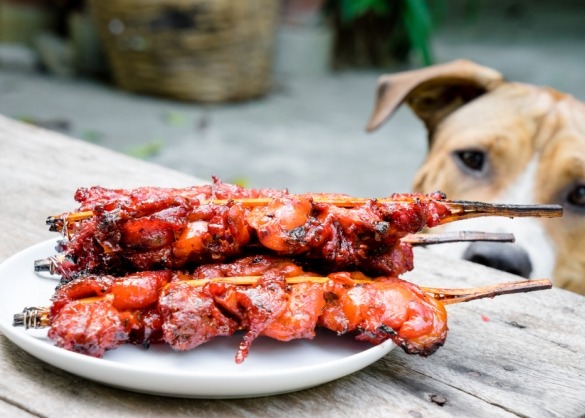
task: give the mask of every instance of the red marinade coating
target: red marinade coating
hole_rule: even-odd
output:
[[[348,288],[335,283],[328,288],[325,296],[329,301],[319,320],[319,325],[339,333],[358,332],[356,339],[378,344],[388,339],[392,340],[410,354],[430,355],[444,343],[447,331],[447,314],[443,304],[426,295],[415,285],[397,278],[380,278],[374,286],[358,285]]]
[[[220,204],[202,204],[179,195],[137,189],[128,192],[132,197],[130,204],[124,199],[95,207],[93,217],[77,223],[70,243],[64,245],[65,252],[73,262],[66,259],[57,269],[67,278],[79,273],[121,274],[131,271],[142,270],[191,268],[200,264],[227,260],[257,248],[281,255],[302,256],[304,260],[322,261],[326,271],[340,271],[360,269],[371,275],[398,275],[412,268],[411,250],[398,242],[403,236],[436,224],[450,214],[448,206],[443,203],[444,196],[438,193],[430,195],[392,195],[390,201],[368,200],[358,206],[347,208],[313,200],[324,195],[303,195],[281,194],[267,204],[258,206],[246,206],[241,202],[230,201]],[[116,207],[107,209],[111,203]]]
[[[113,305],[120,310],[130,310],[143,309],[157,303],[160,293],[160,289],[170,281],[172,275],[170,271],[157,271],[153,272],[137,272],[115,280],[111,287],[111,293],[113,296]]]
[[[102,357],[107,350],[114,349],[129,340],[130,323],[129,318],[117,310],[109,299],[102,299],[92,303],[88,303],[80,301],[73,301],[64,306],[52,320],[52,325],[47,335],[56,345],[65,349],[95,357]]]
[[[267,188],[253,189],[223,182],[214,176],[213,183],[181,188],[143,187],[131,189],[110,189],[98,186],[78,189],[75,194],[75,200],[81,204],[79,210],[89,210],[101,206],[111,207],[116,204],[128,209],[140,207],[141,202],[168,201],[176,197],[185,198],[191,200],[230,199],[267,197],[274,197],[289,193],[287,191]]]
[[[129,341],[147,344],[161,341],[161,333],[162,321],[157,308],[157,303],[161,290],[170,280],[173,274],[169,271],[156,271],[135,273],[119,278],[108,276],[85,276],[72,281],[60,287],[54,295],[51,310],[52,325],[49,337],[62,347],[94,356],[99,357],[107,350],[117,347],[121,343]]]
[[[114,280],[113,276],[107,276],[87,275],[81,280],[72,281],[58,287],[52,298],[51,312],[51,316],[55,316],[67,303],[77,300],[94,297],[101,297],[107,294],[111,291],[111,287]]]
[[[323,285],[314,283],[300,283],[291,286],[287,294],[286,309],[277,317],[262,331],[261,335],[284,341],[303,338],[312,339],[316,336],[315,330],[317,323],[319,317],[326,304]]]
[[[251,240],[250,231],[244,220],[244,210],[240,205],[228,204],[229,205],[216,206],[204,205],[194,208],[188,216],[189,222],[179,235],[172,245],[173,268],[182,268],[188,264],[199,264],[207,262],[221,261],[242,253],[245,245]]]
[[[159,301],[159,309],[163,318],[163,338],[174,350],[189,350],[218,336],[232,335],[236,330],[245,329],[246,331],[236,356],[236,362],[241,363],[247,356],[252,342],[277,318],[285,311],[287,302],[286,283],[283,277],[275,273],[268,272],[253,286],[238,286],[217,282],[211,282],[199,287],[180,282],[173,282],[164,292]]]
[[[256,285],[251,287],[237,288],[238,302],[242,309],[244,319],[242,323],[243,328],[247,331],[242,340],[235,358],[236,363],[242,363],[248,355],[253,341],[277,318],[285,311],[287,302],[286,283],[283,277],[273,272],[268,272],[258,281]]]
[[[159,310],[163,319],[163,338],[174,350],[190,350],[218,336],[230,336],[238,329],[238,323],[225,315],[216,305],[212,296],[205,287],[195,287],[185,283],[173,282],[164,291],[159,300]]]
[[[207,278],[232,277],[243,276],[261,276],[270,270],[284,277],[293,277],[303,275],[312,275],[309,273],[305,273],[302,268],[290,259],[281,257],[266,255],[253,255],[238,259],[229,263],[217,263],[201,265],[194,270],[190,277],[202,279]]]
[[[444,343],[447,330],[446,310],[440,302],[422,292],[416,285],[395,278],[381,277],[371,281],[360,272],[342,272],[329,274],[327,281],[287,283],[285,277],[313,276],[285,259],[262,256],[250,256],[232,263],[201,266],[194,275],[168,271],[138,273],[121,278],[103,277],[83,277],[62,286],[56,294],[52,311],[50,336],[58,346],[97,357],[124,342],[148,344],[164,341],[177,350],[189,350],[218,336],[229,336],[239,330],[246,331],[236,356],[236,363],[245,359],[255,338],[265,336],[284,341],[299,338],[313,338],[317,325],[341,334],[354,333],[357,339],[378,344],[390,338],[410,354],[429,355]],[[226,276],[263,276],[249,284],[236,284],[218,281],[199,283],[185,281]]]

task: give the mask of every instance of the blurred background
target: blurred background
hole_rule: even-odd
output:
[[[210,0],[0,0],[0,114],[14,118],[209,180],[212,176],[253,187],[287,188],[293,192],[320,191],[347,193],[358,196],[381,196],[410,190],[411,179],[426,153],[426,134],[421,123],[405,107],[377,132],[367,135],[364,129],[373,107],[377,79],[380,75],[465,57],[501,71],[508,79],[550,86],[585,100],[585,2],[578,0]]]

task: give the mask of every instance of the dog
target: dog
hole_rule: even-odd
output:
[[[482,242],[437,245],[433,247],[453,256],[476,262],[528,278],[551,278],[555,286],[585,295],[585,104],[568,95],[550,88],[506,81],[499,71],[465,60],[459,60],[415,70],[381,76],[378,81],[376,103],[366,131],[373,131],[389,118],[402,103],[407,103],[428,130],[428,153],[413,181],[413,191],[427,193],[440,190],[453,199],[515,204],[560,204],[563,208],[563,216],[559,218],[478,218],[445,225],[444,230],[460,230],[514,233],[514,244]]]

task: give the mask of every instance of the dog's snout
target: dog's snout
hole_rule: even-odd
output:
[[[532,265],[528,253],[520,246],[516,244],[487,242],[475,242],[468,247],[463,256],[464,259],[493,268],[523,277],[528,278],[532,270]]]

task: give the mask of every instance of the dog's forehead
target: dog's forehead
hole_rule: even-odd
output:
[[[556,101],[553,108],[542,122],[539,133],[535,139],[535,149],[540,156],[541,164],[541,175],[547,179],[547,183],[556,182],[560,184],[571,181],[585,181],[585,104],[569,96],[565,96]],[[547,173],[555,173],[554,179],[549,179]]]
[[[557,128],[540,146],[538,175],[537,182],[539,186],[538,193],[540,200],[551,200],[559,193],[567,193],[567,189],[585,183],[585,111],[581,116],[581,121],[576,121],[574,112],[568,112],[569,120],[563,120],[560,116]]]
[[[559,136],[573,141],[577,143],[585,143],[585,103],[577,100],[570,96],[565,96],[556,102],[553,112],[554,116],[557,120],[557,129],[555,134]]]
[[[507,138],[511,140],[524,142],[523,147],[529,146],[535,151],[540,151],[553,139],[559,137],[567,138],[571,137],[572,141],[585,143],[585,104],[568,95],[549,88],[520,83],[505,83],[455,111],[441,122],[431,138],[432,146],[456,146],[460,148],[469,145],[478,144],[482,141],[489,142],[498,139]]]
[[[456,111],[443,121],[442,125],[453,127],[458,126],[476,130],[485,128],[489,130],[499,127],[515,126],[519,124],[534,124],[549,112],[554,102],[554,98],[532,86],[515,83],[506,83],[474,100]]]

